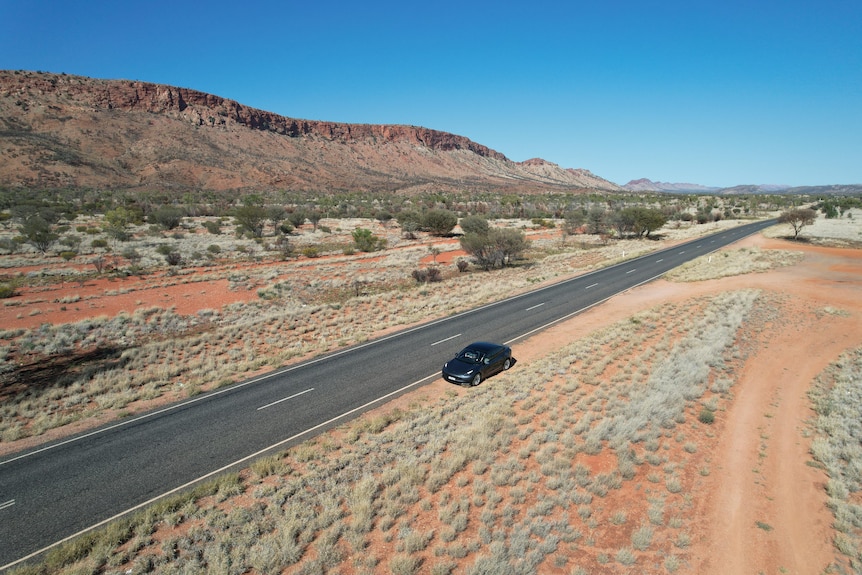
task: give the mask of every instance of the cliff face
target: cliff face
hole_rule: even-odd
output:
[[[135,81],[107,80],[42,73],[0,71],[0,142],[5,152],[0,158],[0,185],[58,187],[241,189],[289,189],[305,191],[388,189],[394,191],[459,188],[498,189],[519,192],[577,189],[617,190],[617,186],[582,170],[566,170],[542,160],[514,163],[502,154],[462,136],[421,127],[400,125],[347,124],[296,119],[249,107],[232,100],[194,90]]]

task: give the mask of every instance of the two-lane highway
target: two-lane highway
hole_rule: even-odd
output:
[[[406,390],[439,377],[441,365],[459,349],[474,340],[490,340],[510,343],[602,302],[616,294],[656,278],[684,262],[713,251],[776,223],[772,219],[727,230],[498,302],[406,330],[174,405],[0,460],[0,570],[71,536],[226,469],[249,463],[252,458],[308,438]]]

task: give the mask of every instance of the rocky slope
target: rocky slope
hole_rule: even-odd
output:
[[[21,71],[0,71],[0,186],[35,188],[94,188],[158,190],[284,190],[309,192],[387,190],[400,192],[466,190],[517,193],[592,190],[618,191],[620,187],[585,170],[572,170],[538,159],[515,163],[502,154],[462,136],[416,126],[348,124],[296,119],[249,107],[228,99],[188,89],[135,81],[90,79],[85,77]]]

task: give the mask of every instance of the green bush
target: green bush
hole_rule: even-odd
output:
[[[708,424],[713,424],[715,417],[714,412],[704,407],[700,412],[698,418],[701,423]]]
[[[13,297],[15,294],[15,289],[12,285],[5,283],[0,283],[0,298],[4,298],[2,299]]]
[[[457,216],[453,213],[447,210],[434,209],[426,212],[422,215],[421,226],[433,235],[442,236],[449,234],[458,222]]]
[[[308,258],[316,258],[320,256],[319,249],[315,246],[305,246],[301,251],[302,255]]]

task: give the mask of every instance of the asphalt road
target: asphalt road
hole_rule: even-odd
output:
[[[598,304],[623,291],[652,280],[684,262],[713,251],[776,223],[774,219],[734,228],[533,291],[353,347],[77,436],[0,459],[0,571],[57,543],[223,471],[248,465],[255,457],[301,442],[405,391],[438,378],[442,364],[468,343],[479,339],[513,344],[513,354],[517,359],[517,340]]]

